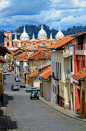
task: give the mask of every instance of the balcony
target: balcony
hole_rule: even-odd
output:
[[[86,44],[82,45],[76,45],[75,51],[75,55],[86,55]]]

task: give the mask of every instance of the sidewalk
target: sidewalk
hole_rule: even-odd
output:
[[[65,115],[78,120],[82,122],[85,122],[86,124],[86,118],[83,118],[79,115],[81,114],[76,113],[73,111],[66,109],[65,109],[62,107],[61,107],[58,105],[50,101],[45,100],[44,98],[40,96],[40,100],[54,109],[63,114],[65,114]]]
[[[74,113],[76,112],[66,109],[65,109],[62,107],[61,107],[58,105],[50,101],[45,100],[44,98],[40,96],[39,99],[43,102],[48,105],[52,108],[63,114],[65,114],[65,115],[80,121],[86,123],[86,118],[82,118],[79,113]],[[20,80],[21,78],[21,82],[25,82],[24,81],[21,77]],[[26,88],[29,88],[29,85],[26,85]],[[14,73],[13,73],[14,75],[16,74]]]

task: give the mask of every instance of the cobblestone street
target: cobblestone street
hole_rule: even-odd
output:
[[[8,121],[8,125],[9,129],[7,130],[12,131],[10,130],[15,131],[86,131],[86,124],[74,119],[64,115],[53,109],[49,106],[44,103],[40,100],[30,100],[30,98],[29,93],[26,93],[24,88],[22,88],[18,91],[11,91],[11,85],[14,83],[16,83],[14,80],[14,75],[10,74],[12,75],[8,75],[5,82],[5,93],[7,97],[8,101],[7,108],[7,114],[9,118]],[[20,84],[20,82],[16,82],[18,83],[16,84]]]

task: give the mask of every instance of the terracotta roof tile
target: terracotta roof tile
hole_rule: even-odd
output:
[[[33,78],[38,76],[38,70],[36,70],[36,71],[32,73],[29,75],[28,76]]]
[[[50,46],[46,48],[50,49],[54,49],[59,48],[65,45],[74,39],[76,39],[70,36],[66,36],[64,37],[60,40],[59,40],[55,43],[54,43]]]
[[[7,63],[6,62],[8,61],[1,56],[0,57],[0,61]]]
[[[30,55],[27,59],[47,59],[45,58],[50,59],[51,58],[51,54],[50,51],[46,52],[47,51],[38,51]],[[47,55],[47,56],[46,57],[46,55]]]
[[[20,51],[19,51],[13,54],[15,55],[12,56],[20,55],[18,54],[22,52]]]
[[[73,37],[82,36],[80,35],[86,34],[86,32],[80,32],[72,35]]]
[[[78,80],[83,80],[86,76],[86,68],[81,69],[78,73],[77,71],[77,73],[72,75],[73,79]]]
[[[49,79],[47,78],[51,77],[51,66],[49,67],[45,70],[44,71],[43,73],[39,74],[43,79]]]
[[[22,75],[24,75],[28,72],[26,71],[22,73],[24,74]]]
[[[23,57],[27,55],[27,52],[24,52],[18,55],[16,56],[19,57]]]
[[[19,59],[17,60],[19,61],[24,61],[22,60],[27,59],[27,55]]]

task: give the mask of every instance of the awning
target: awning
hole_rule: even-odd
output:
[[[24,75],[28,72],[26,71],[22,73],[24,74],[22,75]]]

